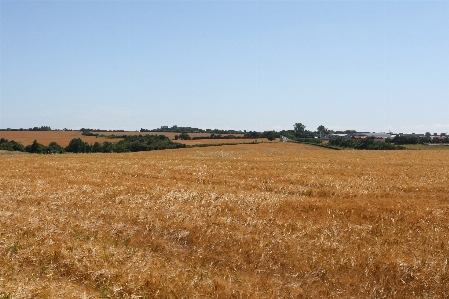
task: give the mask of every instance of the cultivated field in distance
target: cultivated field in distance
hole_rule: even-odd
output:
[[[449,145],[439,144],[441,145],[432,145],[416,144],[411,145],[411,144],[409,145],[405,145],[406,149],[417,150],[449,150]]]
[[[80,154],[0,156],[0,298],[448,298],[449,292],[449,151],[335,151],[291,143],[254,144],[117,154]]]
[[[81,131],[0,131],[0,138],[3,138],[21,143],[25,146],[32,144],[34,140],[46,146],[47,146],[52,142],[57,142],[60,146],[66,147],[72,139],[76,138],[80,138],[84,141],[90,143],[109,141],[110,142],[117,142],[120,140],[112,139],[97,138],[94,136],[84,136]]]
[[[52,142],[56,142],[65,148],[73,138],[80,138],[85,142],[92,144],[96,142],[102,143],[107,141],[114,143],[124,139],[120,138],[116,138],[112,139],[108,138],[97,138],[94,136],[84,136],[81,131],[0,131],[0,138],[3,138],[21,143],[25,146],[31,144],[36,140],[47,147]],[[192,145],[197,144],[231,143],[244,143],[256,141],[259,142],[269,142],[266,138],[255,139],[254,137],[250,139],[212,139],[190,140],[176,140],[176,142]],[[175,135],[179,135],[181,133],[167,132],[98,132],[99,134],[110,135],[148,135],[164,135],[171,139],[175,139]],[[190,137],[201,137],[210,136],[210,133],[188,133]],[[238,137],[244,134],[231,134]],[[225,136],[229,134],[221,134]]]

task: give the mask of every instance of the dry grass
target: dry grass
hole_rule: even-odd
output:
[[[0,150],[0,156],[9,155],[9,156],[12,155],[29,155],[29,153],[28,152],[12,151],[4,150]]]
[[[1,156],[0,191],[0,298],[171,298],[436,298],[447,298],[449,294],[449,151],[333,151],[297,144],[269,143],[254,145],[244,145],[120,154],[93,154],[38,156]]]

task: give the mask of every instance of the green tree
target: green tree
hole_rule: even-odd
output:
[[[102,148],[102,152],[107,153],[115,152],[114,151],[114,145],[110,142],[104,142]]]
[[[267,133],[266,131],[266,135],[265,133],[267,139],[270,141],[272,141],[276,139],[276,132],[274,131],[268,131]]]
[[[68,152],[77,153],[83,153],[88,152],[89,148],[89,146],[87,142],[83,142],[80,138],[75,138],[70,141],[68,146],[64,149]]]
[[[421,137],[421,142],[424,143],[430,143],[431,141],[431,134],[430,132],[426,132],[424,137]]]
[[[431,140],[432,143],[440,143],[440,139],[437,137],[433,137]]]
[[[305,129],[307,127],[301,123],[296,123],[294,126],[295,137],[298,138],[312,138],[316,135],[314,133]]]
[[[329,134],[329,129],[324,127],[325,126],[321,125],[317,128],[317,132],[320,134]]]
[[[55,142],[51,142],[47,148],[46,147],[46,152],[49,153],[53,154],[58,153],[60,154],[64,152],[64,148],[57,143]]]
[[[94,153],[98,153],[103,151],[103,149],[100,143],[99,142],[95,142],[93,146],[92,147],[91,151]]]
[[[25,147],[21,144],[13,140],[9,141],[7,139],[1,138],[0,139],[0,148],[1,150],[18,151],[25,151]]]
[[[295,133],[297,134],[301,134],[305,132],[305,130],[306,126],[301,123],[295,123],[294,128]]]
[[[34,140],[32,144],[25,147],[25,149],[27,152],[34,153],[42,154],[46,152],[45,151],[46,147],[43,145],[37,142],[37,140]]]
[[[188,133],[185,132],[181,133],[178,137],[180,138],[178,139],[185,140],[191,140],[191,138]]]

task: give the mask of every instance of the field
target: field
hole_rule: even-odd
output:
[[[30,154],[26,152],[12,151],[4,150],[0,150],[0,156],[6,155],[10,156],[11,155],[28,155]]]
[[[419,144],[415,144],[413,145],[406,145],[404,146],[408,149],[415,150],[449,150],[449,146],[447,145],[431,145],[433,146]]]
[[[449,151],[333,151],[305,145],[285,143],[265,143],[119,154],[81,154],[0,156],[2,168],[0,175],[0,298],[449,298]]]
[[[85,142],[92,144],[96,142],[102,143],[105,142],[117,142],[123,139],[117,138],[112,139],[108,138],[97,138],[94,136],[84,136],[81,131],[0,131],[0,138],[3,138],[21,143],[25,146],[31,144],[35,140],[44,145],[47,146],[52,142],[56,142],[65,148],[73,138],[80,138]],[[209,143],[207,144],[222,143],[241,143],[252,142],[256,140],[259,142],[269,142],[266,138],[257,139],[251,138],[253,139],[213,139],[209,140],[205,139],[197,140],[177,140],[177,142],[192,145]],[[181,133],[163,132],[99,132],[99,134],[110,135],[114,134],[117,135],[144,135],[148,134],[153,135],[164,135],[173,140],[175,136]],[[189,133],[189,136],[194,137],[199,137],[210,136],[210,133]],[[233,136],[243,136],[243,134],[236,134]]]
[[[64,147],[68,145],[71,140],[75,138],[80,138],[84,141],[89,143],[102,142],[102,140],[109,141],[114,139],[99,139],[93,136],[83,136],[81,131],[0,131],[0,138],[3,138],[21,143],[25,146],[33,143],[34,140],[36,140],[43,145],[48,146],[52,142],[56,142],[60,145]]]

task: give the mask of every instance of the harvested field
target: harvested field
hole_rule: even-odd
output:
[[[1,156],[0,191],[0,297],[7,298],[343,298],[448,298],[449,291],[449,151],[333,151],[305,145],[284,143],[266,143],[119,154],[89,154]]]
[[[84,136],[81,131],[0,131],[0,138],[3,138],[21,143],[25,146],[31,144],[36,140],[47,147],[52,142],[56,142],[65,148],[73,138],[80,138],[85,142],[92,144],[96,142],[102,143],[107,141],[113,143],[122,140],[121,138],[97,138],[94,136]],[[269,142],[265,137],[260,139],[214,139],[210,140],[206,139],[202,140],[178,140],[179,143],[192,144],[202,144],[225,143],[238,143],[251,142],[255,140],[259,142]],[[99,134],[110,135],[114,134],[115,135],[164,135],[173,140],[175,136],[181,133],[163,132],[99,132]],[[189,136],[194,137],[201,137],[210,136],[210,133],[189,133]],[[233,136],[243,136],[243,134],[236,134]]]
[[[439,144],[441,145],[430,145],[432,146],[420,144],[416,144],[414,145],[405,145],[406,148],[412,150],[449,150],[449,145],[445,144],[447,145]]]
[[[68,145],[71,140],[75,138],[80,138],[84,141],[90,143],[101,142],[105,141],[114,142],[115,139],[99,139],[94,136],[83,136],[81,131],[0,131],[0,138],[3,138],[21,143],[25,146],[33,143],[34,140],[36,140],[43,145],[48,146],[52,142],[56,142],[60,145],[64,147]]]

